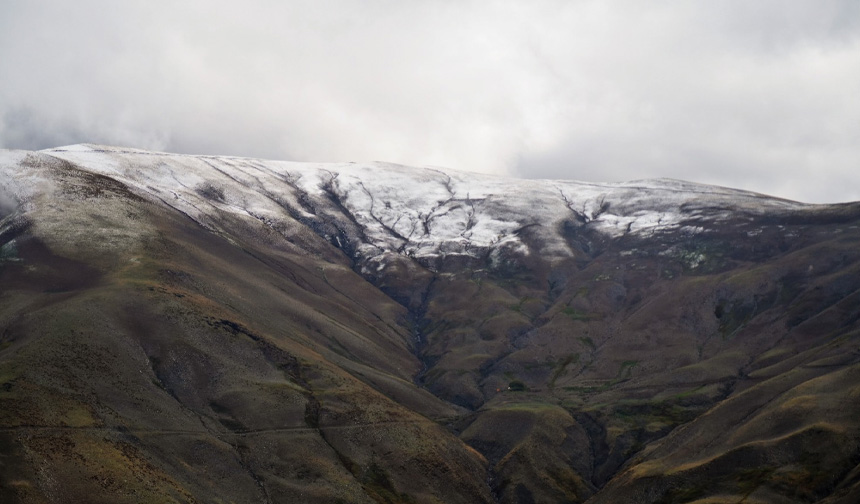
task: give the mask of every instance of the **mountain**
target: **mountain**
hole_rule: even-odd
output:
[[[743,191],[665,179],[613,184],[513,179],[387,164],[319,164],[171,154],[93,145],[78,145],[40,151],[0,151],[0,502],[350,502],[852,503],[860,499],[860,204],[808,205]]]

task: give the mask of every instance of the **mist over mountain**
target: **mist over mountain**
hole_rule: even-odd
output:
[[[382,163],[297,163],[231,157],[182,155],[94,145],[75,145],[40,151],[0,151],[0,502],[324,502],[855,503],[860,495],[860,203],[809,205],[750,192],[665,179],[603,184],[558,180],[526,180]]]

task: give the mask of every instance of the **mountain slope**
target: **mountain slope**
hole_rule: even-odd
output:
[[[41,152],[0,152],[0,261],[0,493],[4,501],[47,502],[79,496],[102,501],[427,502],[796,502],[854,502],[858,496],[860,261],[860,205],[807,205],[729,189],[665,180],[612,184],[515,180],[382,164],[306,164],[205,156],[186,156],[80,144]]]

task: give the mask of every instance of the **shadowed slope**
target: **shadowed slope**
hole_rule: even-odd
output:
[[[96,225],[86,233],[59,233],[41,238],[27,232],[15,236],[15,256],[3,262],[2,319],[2,428],[5,450],[17,462],[5,465],[2,490],[6,498],[37,502],[59,498],[111,502],[211,500],[309,502],[390,500],[409,493],[419,502],[489,500],[482,458],[427,417],[452,415],[456,410],[411,384],[420,364],[412,354],[403,310],[341,264],[290,252],[290,244],[266,242],[264,230],[224,221],[234,231],[231,240],[212,234],[180,214],[114,191],[76,197],[65,205],[63,219],[85,218]],[[132,214],[134,241],[103,257],[86,240],[123,229]],[[54,198],[78,189],[76,167],[44,161],[61,174]],[[424,467],[458,476],[443,481]],[[238,244],[246,232],[263,237]],[[36,211],[27,214],[39,224],[41,215]],[[346,284],[339,289],[331,285],[333,278]]]

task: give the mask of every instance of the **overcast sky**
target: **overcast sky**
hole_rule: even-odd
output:
[[[860,0],[548,1],[201,1],[50,1],[0,0],[0,148],[40,149],[84,141],[185,153],[222,154],[306,161],[387,161],[411,165],[431,165],[521,177],[613,181],[667,177],[731,186],[808,202],[860,201]]]

